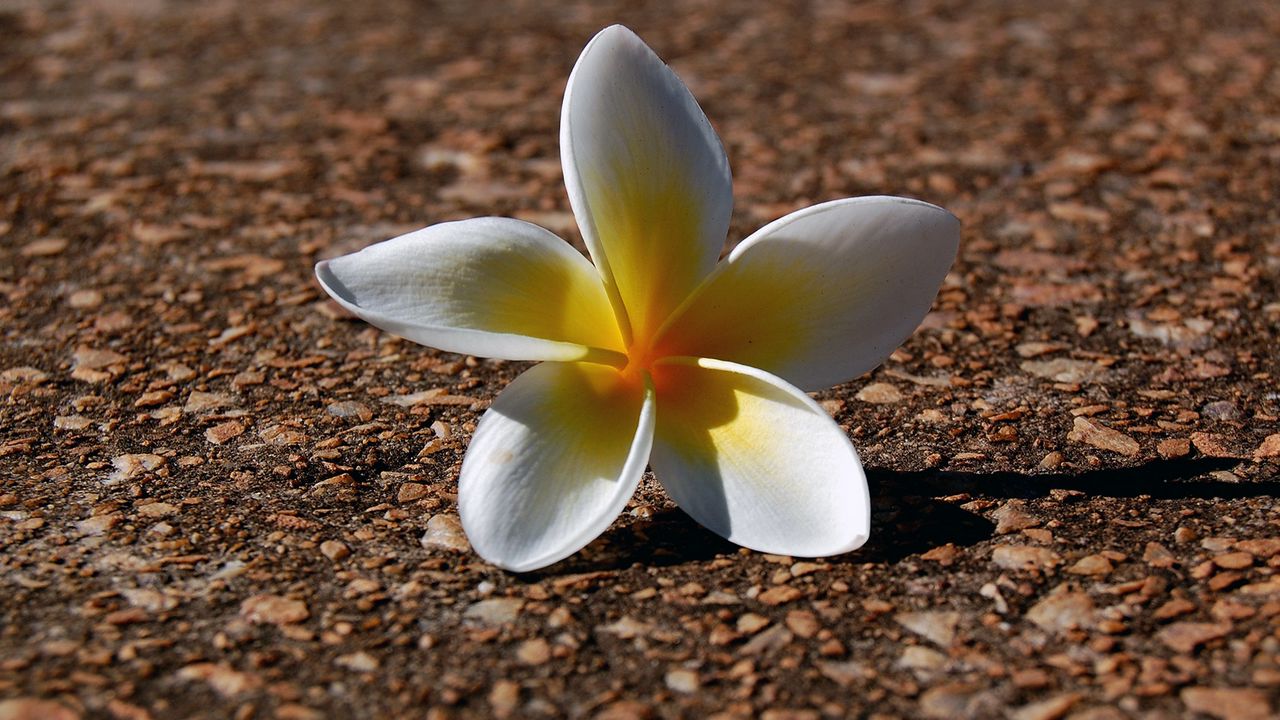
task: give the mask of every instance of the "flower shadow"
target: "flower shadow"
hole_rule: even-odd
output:
[[[828,560],[836,564],[895,563],[947,543],[966,548],[994,537],[995,524],[981,514],[961,507],[964,501],[954,496],[993,500],[1045,498],[1055,491],[1079,491],[1088,497],[1127,498],[1146,496],[1156,499],[1232,499],[1280,495],[1280,480],[1230,481],[1210,474],[1235,466],[1239,460],[1216,458],[1153,461],[1136,467],[1094,470],[1078,473],[1043,473],[939,471],[901,471],[867,468],[874,509],[871,539],[863,548]],[[706,529],[677,508],[658,512],[650,520],[616,525],[585,552],[544,571],[547,576],[624,568],[632,565],[669,566],[700,562],[739,552],[737,546]]]

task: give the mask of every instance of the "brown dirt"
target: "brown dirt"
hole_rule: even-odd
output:
[[[639,717],[971,717],[1062,718],[1266,717],[1280,710],[1280,401],[1275,340],[1280,321],[1280,7],[1272,3],[974,2],[523,3],[50,1],[0,2],[0,638],[0,718]],[[335,313],[311,279],[312,262],[428,223],[482,214],[516,215],[573,235],[557,158],[558,103],[580,47],[602,25],[630,24],[684,76],[723,136],[736,176],[733,240],[791,209],[838,196],[879,193],[919,196],[954,210],[965,223],[963,251],[925,326],[879,371],[820,395],[863,452],[875,494],[874,537],[863,551],[813,563],[740,551],[688,521],[648,479],[633,508],[584,553],[539,574],[514,577],[449,547],[459,460],[478,415],[522,366],[441,354],[400,341]]]

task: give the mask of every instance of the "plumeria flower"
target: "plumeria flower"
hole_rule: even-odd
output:
[[[750,236],[717,264],[728,228],[732,203],[730,171],[720,141],[689,90],[631,30],[615,25],[600,32],[585,48],[568,81],[562,110],[561,151],[565,182],[591,261],[549,231],[514,219],[484,218],[434,225],[316,265],[317,278],[336,301],[370,323],[412,341],[455,353],[540,362],[514,380],[485,412],[466,452],[459,480],[459,514],[476,553],[498,566],[521,572],[547,566],[576,552],[605,531],[631,498],[648,464],[673,500],[699,523],[735,543],[763,552],[822,557],[861,547],[869,535],[870,497],[858,455],[844,432],[807,393],[869,372],[908,337],[927,312],[958,248],[959,222],[948,212],[928,203],[893,197],[861,197],[827,202],[782,217]]]

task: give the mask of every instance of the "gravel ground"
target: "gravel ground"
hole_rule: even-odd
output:
[[[0,1],[0,720],[48,718],[767,718],[1270,718],[1280,711],[1280,365],[1275,346],[1280,320],[1280,5],[1267,2],[604,2]],[[563,82],[585,41],[610,22],[628,23],[683,75],[723,137],[737,181],[731,243],[786,211],[838,196],[887,193],[916,196],[949,207],[964,220],[962,252],[923,328],[878,371],[818,396],[862,451],[875,497],[873,539],[862,551],[818,561],[740,551],[689,521],[650,479],[614,527],[579,555],[540,573],[514,576],[472,555],[455,520],[457,466],[480,413],[524,365],[448,355],[403,342],[344,316],[314,284],[312,263],[425,224],[484,214],[519,216],[576,239],[559,172],[557,130]]]

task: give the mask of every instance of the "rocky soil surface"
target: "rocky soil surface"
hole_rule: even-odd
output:
[[[750,718],[1269,718],[1280,712],[1280,47],[1280,4],[1261,2],[567,2],[0,0],[0,720],[62,718]],[[878,371],[818,396],[862,451],[875,497],[873,540],[860,552],[818,561],[740,551],[689,521],[651,480],[605,536],[571,559],[534,575],[508,575],[472,555],[456,521],[456,479],[462,453],[482,411],[523,366],[421,349],[345,317],[316,287],[312,263],[429,223],[485,214],[519,216],[576,239],[560,175],[557,133],[563,83],[584,42],[613,21],[629,24],[683,75],[723,137],[734,169],[737,201],[730,243],[794,208],[850,194],[907,194],[949,207],[964,221],[962,253],[921,330]]]

